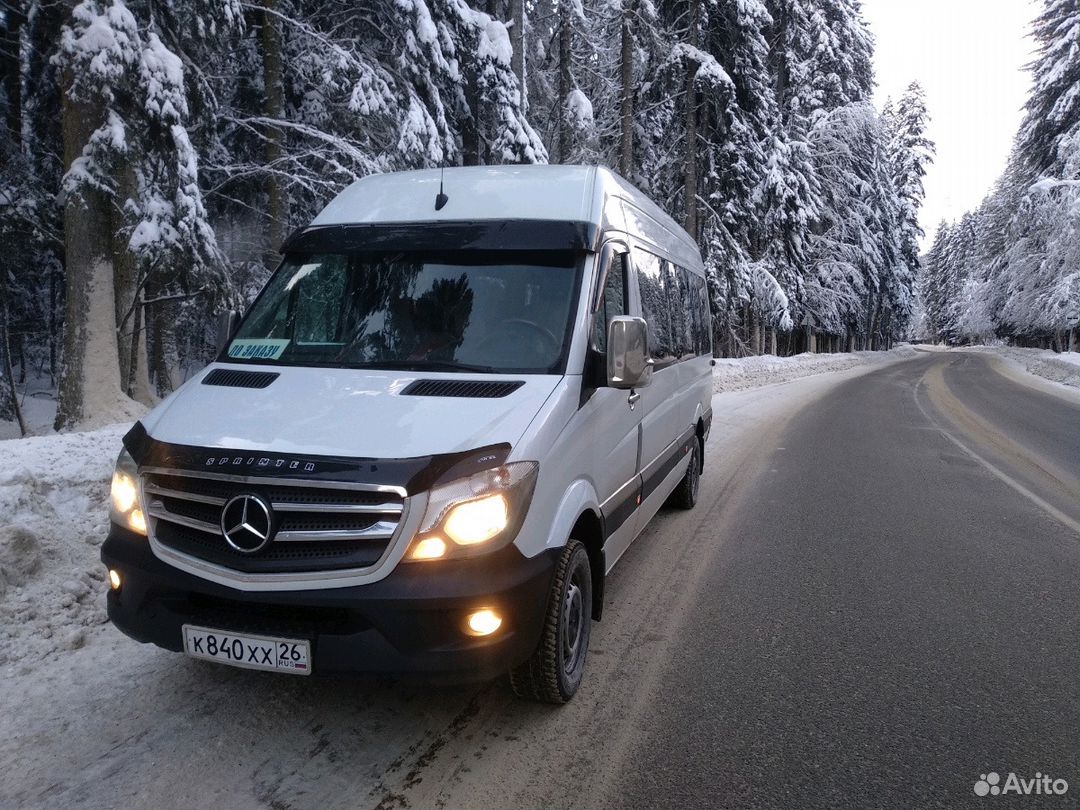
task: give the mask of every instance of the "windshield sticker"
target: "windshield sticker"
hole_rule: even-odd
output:
[[[244,339],[242,340],[235,340],[231,343],[228,353],[230,359],[277,360],[291,341],[287,339]]]

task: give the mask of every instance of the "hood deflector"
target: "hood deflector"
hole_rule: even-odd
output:
[[[425,491],[436,485],[502,465],[512,450],[510,443],[494,444],[466,451],[410,458],[377,459],[285,454],[255,450],[189,446],[158,441],[150,436],[140,421],[124,436],[123,443],[139,467],[156,467],[259,478],[284,478],[328,482],[360,483],[403,487],[409,495]]]

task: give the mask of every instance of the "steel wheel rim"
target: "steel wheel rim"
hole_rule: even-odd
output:
[[[696,441],[691,452],[690,468],[689,472],[691,477],[690,482],[690,488],[692,497],[696,499],[698,492],[700,480],[698,455],[699,451]]]
[[[580,569],[576,569],[572,575],[565,594],[562,615],[562,643],[561,648],[563,669],[566,674],[573,674],[582,658],[584,649],[583,640],[585,623],[584,618],[584,603],[583,590],[580,583]]]

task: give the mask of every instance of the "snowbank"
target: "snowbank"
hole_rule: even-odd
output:
[[[0,665],[28,664],[59,649],[74,649],[83,645],[94,629],[106,622],[104,570],[98,558],[98,549],[105,536],[108,518],[109,482],[122,437],[131,425],[121,424],[94,430],[0,442],[0,453],[6,461],[0,473]]]
[[[849,353],[819,354],[806,353],[789,357],[766,355],[741,358],[717,358],[714,370],[714,392],[739,390],[788,381],[816,374],[846,370],[858,367],[894,361],[915,356],[918,351],[908,344],[902,344],[891,350],[875,352],[871,351]]]
[[[1080,353],[1074,352],[1054,353],[1053,350],[1000,346],[979,346],[965,347],[963,351],[975,351],[991,353],[1000,356],[1015,367],[1054,382],[1080,389]]]

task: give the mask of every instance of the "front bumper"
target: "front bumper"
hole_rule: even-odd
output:
[[[312,673],[422,673],[443,680],[478,680],[496,676],[524,662],[537,647],[542,629],[558,548],[527,559],[512,544],[489,555],[465,560],[399,564],[385,579],[360,586],[296,591],[243,592],[185,573],[156,558],[145,538],[113,525],[101,552],[102,562],[121,573],[122,587],[107,594],[108,616],[129,637],[175,651],[183,651],[182,625],[189,624],[241,633],[307,639],[312,643]],[[481,607],[495,608],[504,618],[503,625],[491,637],[475,638],[463,631],[466,614]]]

